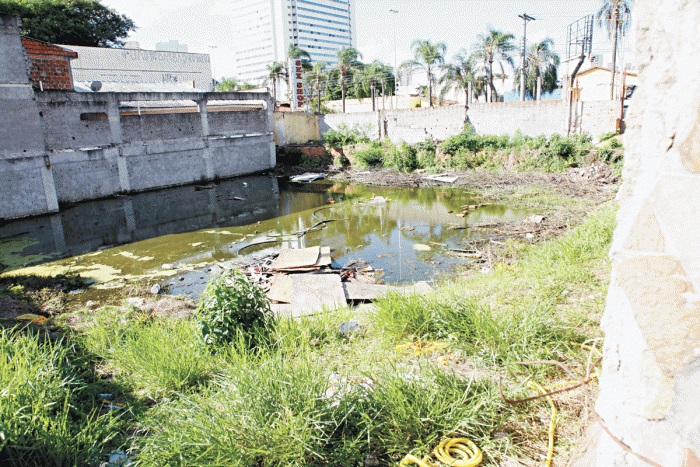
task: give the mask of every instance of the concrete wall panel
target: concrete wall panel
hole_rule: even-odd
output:
[[[172,113],[156,114],[126,115],[121,116],[122,137],[124,142],[129,142],[174,139],[196,137],[202,135],[200,114],[195,112],[190,113]]]
[[[115,148],[109,149],[99,149],[88,151],[73,151],[53,153],[50,158],[58,200],[62,203],[101,198],[113,195],[121,191],[118,170],[118,163],[119,151]]]

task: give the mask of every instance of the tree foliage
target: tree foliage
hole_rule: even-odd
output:
[[[480,34],[474,48],[475,55],[483,60],[487,73],[488,90],[490,88],[490,101],[494,101],[497,95],[493,81],[494,76],[493,69],[494,63],[497,63],[501,71],[501,76],[505,77],[504,63],[509,64],[513,69],[513,61],[510,54],[515,48],[513,43],[514,35],[509,33],[505,33],[494,29],[490,29],[487,34]]]
[[[526,61],[527,65],[525,86],[527,95],[537,99],[537,83],[540,82],[541,92],[550,92],[557,88],[557,78],[558,80],[557,68],[560,63],[560,57],[552,50],[554,43],[552,39],[548,38],[544,40],[531,45],[526,56]],[[515,80],[516,89],[520,91],[520,80]]]
[[[22,20],[21,34],[32,38],[51,43],[85,46],[102,47],[123,46],[123,40],[129,32],[136,29],[134,22],[129,18],[103,5],[99,1],[93,0],[0,0],[0,12],[19,14]]]
[[[410,71],[417,69],[422,69],[426,72],[428,83],[428,90],[429,106],[433,107],[432,94],[435,69],[443,64],[447,46],[442,42],[432,43],[428,40],[420,40],[418,39],[413,42],[412,47],[415,59],[403,62],[400,69]]]
[[[215,88],[215,92],[229,92],[240,91],[254,88],[255,86],[249,83],[243,82],[233,77],[228,78],[222,78],[222,80],[216,83]]]
[[[336,51],[337,61],[335,67],[338,73],[338,80],[340,84],[343,114],[345,111],[345,102],[347,91],[347,85],[352,79],[352,73],[360,64],[359,60],[363,56],[356,48],[343,46]]]
[[[477,56],[468,54],[467,51],[463,50],[455,56],[451,63],[443,65],[443,73],[438,82],[441,86],[441,98],[443,98],[449,91],[453,89],[464,92],[467,104],[469,104],[470,98],[477,98],[485,91],[486,81],[486,77],[483,69]],[[470,85],[472,91],[472,95],[468,96]]]

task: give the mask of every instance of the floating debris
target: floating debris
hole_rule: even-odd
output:
[[[306,173],[304,174],[290,177],[290,181],[294,182],[303,183],[308,183],[326,178],[326,174],[316,173]]]

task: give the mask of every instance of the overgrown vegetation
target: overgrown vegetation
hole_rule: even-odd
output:
[[[254,345],[261,342],[265,335],[274,324],[269,303],[264,291],[255,284],[250,282],[242,273],[236,270],[229,270],[211,281],[201,296],[198,312],[198,320],[204,341],[208,344],[217,345],[226,344],[238,339],[243,339]]]
[[[525,396],[528,379],[551,385],[568,377],[550,369],[534,369],[524,377],[514,363],[526,359],[566,361],[574,369],[587,358],[581,343],[598,336],[596,323],[602,308],[609,264],[606,256],[614,224],[614,210],[607,206],[562,237],[536,246],[511,241],[507,246],[516,262],[496,265],[491,272],[460,278],[423,297],[392,295],[379,302],[376,311],[359,316],[348,310],[268,324],[265,297],[235,273],[212,282],[194,318],[161,318],[134,308],[104,308],[74,315],[62,339],[18,329],[0,332],[0,462],[10,465],[95,465],[116,449],[124,449],[137,465],[343,466],[397,463],[408,452],[425,456],[444,436],[463,435],[475,441],[484,452],[486,464],[496,465],[512,457],[535,462],[546,448],[547,427],[540,422],[549,409],[541,402],[510,407],[498,394],[496,374],[507,375],[505,390],[510,397]],[[576,400],[561,401],[557,456],[565,452],[567,436],[576,436],[581,407]],[[432,145],[413,146],[415,160],[429,157]],[[341,335],[340,327],[351,319],[360,320],[360,329]],[[251,343],[251,334],[266,337]]]
[[[438,144],[431,141],[412,145],[404,143],[396,145],[387,140],[381,141],[370,141],[366,134],[355,127],[351,128],[342,125],[337,129],[324,133],[324,141],[329,145],[346,147],[346,152],[354,163],[362,168],[382,166],[408,172],[418,169],[436,170],[464,170],[475,169],[559,172],[571,167],[579,167],[600,161],[611,165],[619,171],[622,161],[622,145],[614,134],[603,135],[598,145],[593,145],[591,135],[575,135],[564,137],[559,135],[530,137],[518,133],[514,136],[504,135],[479,135],[470,127]]]

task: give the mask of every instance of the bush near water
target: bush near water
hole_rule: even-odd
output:
[[[614,165],[617,170],[621,170],[622,157],[621,144],[614,133],[602,135],[598,144],[594,146],[590,135],[574,135],[566,137],[557,134],[547,137],[543,135],[532,137],[517,133],[513,136],[505,135],[479,135],[469,125],[460,133],[438,143],[429,140],[411,145],[404,143],[397,145],[388,140],[371,141],[360,128],[340,125],[338,129],[330,130],[323,135],[324,142],[330,146],[347,148],[347,154],[359,168],[386,167],[408,172],[418,169],[451,170],[483,169],[494,170],[512,169],[522,171],[538,170],[548,172],[562,171],[570,167],[580,167],[598,161]]]

